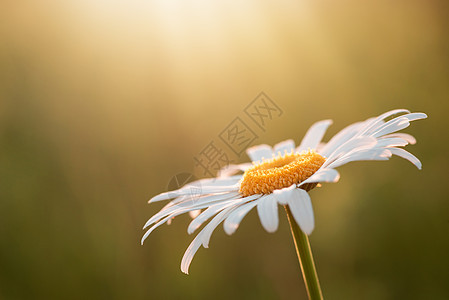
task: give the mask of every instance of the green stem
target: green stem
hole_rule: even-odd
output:
[[[311,249],[307,235],[301,230],[294,218],[288,206],[285,206],[296,250],[298,258],[301,268],[304,280],[308,295],[310,300],[322,300],[323,298],[318,277],[315,266]]]

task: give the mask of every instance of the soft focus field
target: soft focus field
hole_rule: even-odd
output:
[[[284,211],[280,210],[281,228],[274,234],[266,234],[253,210],[233,237],[227,236],[220,225],[212,237],[210,248],[198,251],[187,277],[179,269],[182,255],[193,238],[186,233],[189,217],[183,216],[154,232],[144,246],[140,246],[143,223],[163,205],[145,203],[151,196],[166,190],[169,181],[176,173],[193,171],[193,158],[237,116],[244,116],[243,109],[263,90],[283,109],[283,115],[269,122],[255,143],[273,144],[289,137],[299,141],[313,122],[331,117],[334,122],[325,139],[347,125],[397,107],[428,113],[429,119],[413,123],[406,131],[416,136],[419,143],[407,148],[424,162],[422,171],[396,156],[388,162],[360,162],[341,167],[341,181],[311,191],[317,223],[311,241],[325,297],[329,299],[449,299],[449,284],[448,117],[449,103],[449,10],[448,1],[330,1],[247,1],[235,2],[217,1],[131,0],[29,1],[4,0],[0,4],[0,299],[307,299]],[[247,161],[245,154],[237,160]]]

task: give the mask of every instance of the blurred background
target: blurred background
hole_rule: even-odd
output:
[[[354,1],[233,1],[117,0],[30,1],[3,0],[0,4],[0,299],[307,299],[285,215],[280,209],[280,227],[275,234],[266,234],[253,210],[231,238],[220,227],[214,232],[209,249],[199,249],[187,276],[180,272],[181,257],[194,236],[186,234],[189,216],[180,216],[169,226],[161,226],[141,247],[142,225],[164,205],[146,203],[151,196],[164,191],[174,174],[194,171],[194,159],[237,116],[253,128],[258,138],[253,142],[272,144],[291,137],[298,143],[312,122],[329,118],[335,120],[324,140],[348,124],[400,107],[428,113],[429,119],[413,123],[405,132],[415,135],[419,142],[407,148],[424,162],[420,172],[410,162],[394,157],[388,162],[359,162],[340,167],[341,181],[312,191],[317,226],[310,239],[326,299],[449,299],[449,206],[446,186],[449,166],[447,122],[449,86],[449,6],[447,1]],[[263,90],[284,113],[272,119],[262,131],[244,113],[245,108]],[[245,162],[248,158],[223,148],[236,161]]]

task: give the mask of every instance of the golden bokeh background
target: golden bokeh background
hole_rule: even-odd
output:
[[[275,234],[266,234],[253,210],[231,238],[218,226],[209,248],[198,251],[187,277],[179,269],[181,258],[193,237],[186,233],[189,216],[178,217],[170,226],[162,226],[140,247],[143,223],[163,205],[145,203],[152,196],[165,190],[173,175],[194,170],[193,158],[237,116],[263,90],[284,112],[267,124],[265,131],[257,130],[257,143],[272,144],[291,137],[298,143],[312,122],[329,118],[335,120],[325,139],[347,125],[398,107],[428,113],[429,119],[415,122],[405,131],[416,136],[419,143],[407,148],[424,162],[422,172],[398,157],[388,162],[356,162],[340,168],[341,181],[311,191],[317,224],[311,240],[325,298],[329,299],[449,299],[449,206],[446,186],[449,168],[447,119],[449,96],[449,6],[447,1],[352,1],[223,1],[127,0],[29,1],[3,0],[0,4],[0,299],[307,299],[284,211],[280,211],[281,226]],[[246,161],[244,154],[236,159]]]

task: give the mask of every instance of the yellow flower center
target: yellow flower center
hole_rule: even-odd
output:
[[[255,164],[244,172],[239,191],[244,197],[256,194],[269,194],[276,190],[291,186],[293,184],[298,184],[305,180],[315,173],[325,162],[325,158],[314,151],[286,154],[282,156],[278,156],[271,159],[264,160],[259,164]]]

